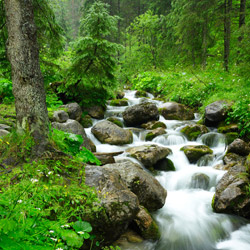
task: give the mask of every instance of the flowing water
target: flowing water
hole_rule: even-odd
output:
[[[134,140],[133,144],[121,146],[115,146],[106,144],[102,144],[91,134],[90,129],[85,130],[97,147],[97,152],[116,152],[124,150],[129,147],[154,143],[161,146],[165,146],[172,149],[173,153],[168,158],[172,160],[177,171],[171,172],[160,172],[156,177],[168,193],[164,207],[155,213],[154,217],[158,224],[161,232],[161,239],[157,242],[153,242],[145,241],[139,244],[129,244],[122,247],[122,250],[213,250],[217,249],[230,250],[250,250],[250,222],[236,216],[214,213],[211,208],[211,204],[216,185],[223,175],[225,171],[215,169],[212,167],[222,162],[222,158],[225,152],[226,147],[224,135],[217,133],[215,129],[210,129],[211,131],[197,139],[197,141],[188,141],[180,131],[182,127],[188,124],[194,124],[199,118],[198,114],[195,120],[191,121],[174,121],[166,120],[161,116],[159,120],[167,125],[167,134],[157,137],[151,142],[145,142],[146,131],[141,129],[132,129]],[[186,145],[199,145],[201,144],[209,146],[214,152],[213,157],[204,157],[196,164],[190,164],[180,148]],[[159,101],[152,100],[153,96],[149,94],[149,99],[145,98],[135,98],[135,91],[127,91],[125,96],[129,101],[129,105],[133,105],[148,101],[153,102],[159,107],[162,103]],[[201,186],[194,183],[192,177],[198,174],[204,174],[209,177],[209,183],[206,187],[206,190],[200,188]],[[106,117],[115,116],[122,120],[122,113],[127,107],[114,107],[108,106]],[[123,158],[127,157],[125,153],[115,158]],[[132,160],[138,163],[134,158]]]

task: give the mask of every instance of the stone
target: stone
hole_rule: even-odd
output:
[[[105,108],[101,106],[94,106],[86,108],[86,110],[91,117],[97,119],[104,119]]]
[[[154,169],[160,171],[175,171],[176,169],[173,162],[169,159],[167,158],[163,158],[165,159],[160,160],[154,165]]]
[[[167,133],[165,129],[162,128],[158,128],[153,130],[148,133],[147,134],[145,140],[147,141],[151,141],[156,137],[160,135],[166,134]]]
[[[139,203],[151,212],[161,208],[164,206],[167,194],[167,192],[155,178],[153,175],[143,169],[141,166],[130,161],[123,161],[123,162],[112,164],[108,164],[102,167],[105,169],[109,169],[112,173],[112,171],[118,171],[121,177],[122,181],[124,181],[129,189],[138,197]]]
[[[147,211],[144,207],[140,206],[140,210],[136,216],[135,220],[134,220],[139,230],[140,234],[146,240],[151,240],[156,241],[160,239],[160,232],[158,226],[152,217]]]
[[[76,120],[68,119],[65,123],[61,123],[55,122],[52,123],[52,127],[56,129],[61,130],[65,132],[74,134],[79,135],[81,135],[83,139],[83,143],[82,146],[83,146],[89,150],[91,150],[91,148],[89,140],[86,134],[84,129],[81,124],[77,121]]]
[[[230,132],[225,134],[226,137],[226,141],[227,145],[231,144],[232,142],[238,138],[239,138],[239,133],[237,132]]]
[[[111,117],[107,118],[107,120],[113,123],[122,128],[123,128],[123,124],[121,120],[119,118],[115,117]]]
[[[6,130],[2,129],[0,129],[0,138],[5,136],[9,134],[10,132]]]
[[[114,155],[115,156],[116,156],[123,153],[123,151],[119,152],[109,153],[94,153],[94,154],[96,157],[101,163],[101,165],[109,164],[114,163],[115,163]]]
[[[111,106],[118,106],[119,107],[124,106],[128,106],[128,100],[126,99],[113,99],[115,100],[111,100],[109,104]]]
[[[120,145],[129,144],[133,142],[133,136],[131,131],[121,128],[115,124],[106,120],[99,122],[92,127],[91,131],[98,140],[102,143],[107,143],[113,145]]]
[[[58,111],[55,111],[53,114],[53,121],[56,122],[62,123],[66,122],[69,118],[68,112],[67,114],[65,111],[61,110]]]
[[[213,162],[215,158],[214,155],[210,154],[207,154],[203,156],[197,161],[197,165],[200,167],[201,166],[211,166],[211,165]]]
[[[123,99],[125,95],[125,93],[123,92],[118,92],[116,96],[116,99]]]
[[[250,219],[250,197],[248,192],[247,194],[247,190],[250,181],[244,174],[246,170],[246,167],[241,165],[235,165],[223,176],[219,182],[216,187],[216,191],[212,202],[212,206],[215,212],[222,213],[232,214],[241,216],[247,219]],[[245,176],[245,178],[241,177]]]
[[[142,97],[147,97],[147,92],[145,91],[139,90],[135,92],[135,97],[139,98]]]
[[[227,149],[227,153],[233,153],[243,156],[247,156],[250,152],[250,147],[247,143],[240,139],[237,139],[235,140],[229,145]]]
[[[0,130],[6,130],[10,132],[12,128],[11,126],[4,124],[0,124]]]
[[[146,123],[150,121],[154,121],[159,120],[159,114],[158,109],[156,105],[152,103],[147,102],[145,103],[139,104],[129,107],[122,113],[124,121],[127,126],[138,126],[144,123]]]
[[[221,133],[227,134],[228,133],[239,132],[239,130],[238,125],[233,123],[231,124],[226,124],[224,120],[223,122],[220,122],[218,126],[218,132]]]
[[[120,235],[126,231],[129,225],[136,217],[139,211],[139,202],[137,197],[134,193],[129,190],[124,182],[120,177],[119,172],[114,169],[111,170],[107,168],[103,167],[95,166],[91,166],[87,165],[85,168],[85,184],[91,187],[95,187],[100,201],[100,206],[104,207],[104,209],[98,216],[90,217],[89,219],[87,215],[84,219],[90,222],[94,230],[93,230],[96,235],[101,235],[103,240],[104,238],[107,243],[112,243],[120,237]]]
[[[244,163],[246,159],[247,158],[234,153],[227,153],[223,158],[224,165],[225,164],[234,164],[234,165],[238,163],[243,164],[244,164]]]
[[[85,117],[81,117],[80,122],[81,125],[85,128],[89,128],[93,126],[93,122],[91,117],[88,115],[83,116]]]
[[[205,175],[207,174],[199,173],[195,173],[192,177],[190,185],[190,188],[199,189],[207,190],[209,186],[209,182],[210,180],[209,176]]]
[[[145,145],[128,148],[126,151],[130,156],[136,159],[142,163],[146,168],[152,168],[158,161],[163,159],[167,157],[168,155],[172,153],[171,149],[152,144],[153,145]]]
[[[160,114],[167,120],[192,120],[196,117],[194,117],[194,112],[189,108],[182,104],[181,104],[174,102],[169,102],[162,104],[159,110],[160,110]]]
[[[61,108],[65,108],[68,114],[70,119],[80,121],[82,114],[82,110],[80,106],[78,105],[80,104],[74,103],[69,103],[71,104],[62,105]]]
[[[140,126],[143,128],[149,130],[153,130],[158,128],[162,128],[167,129],[167,127],[165,123],[158,121],[152,121],[145,123]]]
[[[181,129],[181,132],[186,136],[189,141],[194,141],[201,135],[205,134],[209,132],[208,128],[204,125],[194,124],[196,125],[188,125]]]
[[[208,146],[202,145],[189,145],[181,148],[180,150],[184,151],[184,153],[188,159],[190,163],[195,163],[203,156],[207,154],[213,154],[213,152]]]
[[[121,236],[113,245],[117,246],[122,247],[129,243],[142,243],[144,240],[139,234],[134,231],[129,229],[128,231],[127,231],[123,234]]]
[[[227,113],[229,110],[232,104],[227,101],[223,100],[220,100],[215,102],[210,104],[211,105],[206,106],[205,111],[205,125],[210,126],[217,126],[220,122],[225,120]]]

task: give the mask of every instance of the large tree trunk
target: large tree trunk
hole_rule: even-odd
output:
[[[36,155],[40,155],[46,150],[48,143],[49,124],[43,78],[41,72],[39,62],[39,53],[36,36],[36,28],[34,20],[32,0],[5,0],[5,5],[8,33],[7,52],[12,68],[13,93],[15,97],[15,103],[17,119],[17,131],[20,132],[30,133],[33,137],[36,144],[33,151]]]
[[[229,71],[229,63],[230,47],[231,29],[231,18],[230,18],[232,7],[232,0],[225,0],[224,5],[224,66],[226,71]]]

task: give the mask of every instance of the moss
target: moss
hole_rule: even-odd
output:
[[[159,228],[155,221],[152,221],[152,222],[150,226],[147,230],[142,231],[141,234],[144,239],[151,240],[155,240],[153,241],[159,240],[161,235],[160,234]]]
[[[239,138],[239,134],[236,132],[229,132],[231,133],[226,133],[226,140],[228,145],[232,143],[235,139]]]
[[[215,193],[212,199],[211,206],[214,211],[215,209],[214,204],[215,206],[214,202],[215,204]]]
[[[114,117],[111,117],[107,119],[109,121],[113,123],[122,128],[123,128],[123,123],[118,119]]]
[[[138,90],[135,94],[136,97],[147,97],[147,92],[145,91]]]
[[[157,136],[151,132],[150,132],[146,135],[145,140],[147,141],[151,141]]]
[[[88,128],[93,126],[93,123],[91,117],[88,115],[84,115],[86,116],[81,117],[80,123],[84,128]]]
[[[115,99],[110,101],[110,105],[113,106],[128,106],[128,99],[124,98],[122,99]]]

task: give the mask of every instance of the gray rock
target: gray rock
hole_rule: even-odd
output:
[[[245,175],[245,178],[242,177],[246,171],[245,166],[236,165],[230,169],[221,179],[216,187],[216,192],[213,199],[212,204],[213,209],[219,213],[227,213],[241,216],[245,218],[250,219],[250,199],[249,195],[246,191],[250,181]]]
[[[120,127],[113,123],[106,120],[96,123],[91,130],[91,131],[99,141],[103,143],[107,143],[113,145],[118,145],[129,144],[133,142],[133,136],[131,131],[130,130],[126,130]]]
[[[191,120],[195,118],[194,115],[193,111],[189,108],[182,104],[181,104],[174,102],[168,102],[161,105],[160,109],[159,109],[162,116],[167,120]]]
[[[80,123],[78,121],[69,119],[68,118],[67,122],[63,123],[53,122],[52,125],[53,128],[64,131],[65,132],[74,134],[81,135],[84,141],[83,142],[82,146],[86,147],[89,150],[91,150],[91,148],[90,144],[89,139],[88,139],[84,129]]]
[[[209,186],[209,182],[210,180],[209,176],[205,175],[207,174],[199,173],[197,173],[193,175],[191,181],[190,187],[193,188],[198,189],[202,189],[207,190]]]
[[[233,153],[243,156],[247,156],[250,152],[250,147],[247,143],[240,139],[237,139],[235,140],[228,146],[227,153]]]
[[[152,103],[146,102],[148,103],[144,103],[136,105],[129,107],[122,113],[124,121],[127,126],[138,126],[142,124],[150,121],[154,121],[159,120],[159,113],[156,105]]]
[[[228,102],[223,100],[222,100],[212,103],[205,108],[205,125],[210,126],[217,126],[219,122],[224,121],[226,117],[226,115],[231,106],[232,105]]]
[[[123,92],[119,92],[118,94],[117,92],[116,99],[123,99],[125,95],[125,93]]]
[[[5,130],[9,131],[13,128],[5,124],[0,124],[0,128],[1,130]]]
[[[147,140],[145,141],[151,141],[156,137],[160,135],[166,134],[167,133],[165,129],[163,128],[158,128],[153,130],[149,132],[148,132],[145,139]]]
[[[6,130],[2,129],[0,129],[0,138],[5,136],[9,134],[10,132]]]
[[[161,147],[157,145],[141,145],[143,146],[138,146],[127,149],[126,152],[128,152],[130,156],[136,159],[141,162],[147,168],[152,168],[158,161],[163,159],[167,157],[168,155],[172,153],[171,149],[170,149],[166,147]]]
[[[111,170],[105,167],[93,166],[86,166],[85,171],[85,184],[92,187],[96,188],[98,192],[98,196],[100,200],[100,205],[104,207],[103,212],[97,217],[85,218],[90,222],[94,229],[95,234],[100,235],[106,240],[104,241],[111,243],[117,239],[121,234],[125,232],[131,222],[135,219],[137,214],[139,211],[139,202],[137,196],[129,190],[124,182],[120,177],[119,173],[116,169]]]
[[[104,119],[105,108],[101,106],[93,106],[86,109],[86,110],[91,117],[97,119]]]
[[[234,153],[227,153],[223,158],[224,165],[225,164],[234,164],[234,165],[238,163],[242,164],[243,165],[246,159],[247,158]]]
[[[61,110],[57,111],[56,110],[53,114],[53,121],[57,122],[62,123],[66,122],[69,118],[69,116],[65,111]]]
[[[195,141],[199,136],[209,132],[209,131],[206,126],[197,124],[193,125],[188,125],[181,129],[181,132],[186,136],[188,140],[193,141]]]
[[[63,105],[60,107],[68,109],[67,110],[67,112],[69,116],[69,118],[75,120],[80,121],[82,114],[82,110],[80,106],[78,105],[80,104],[75,103],[71,103],[69,104]]]
[[[167,127],[165,123],[158,121],[152,121],[145,123],[140,126],[145,129],[152,130],[159,128],[163,128],[166,129]]]
[[[165,200],[167,195],[166,191],[161,185],[151,174],[146,171],[140,166],[130,161],[124,161],[124,162],[112,164],[108,164],[103,167],[104,169],[108,169],[112,172],[113,171],[118,171],[120,175],[122,180],[126,183],[127,187],[135,194],[136,194],[138,198],[141,205],[142,205],[150,211],[154,211],[161,208],[165,204]]]
[[[136,90],[135,97],[139,98],[142,97],[147,97],[147,92],[146,91],[142,91],[138,90],[137,92]]]

